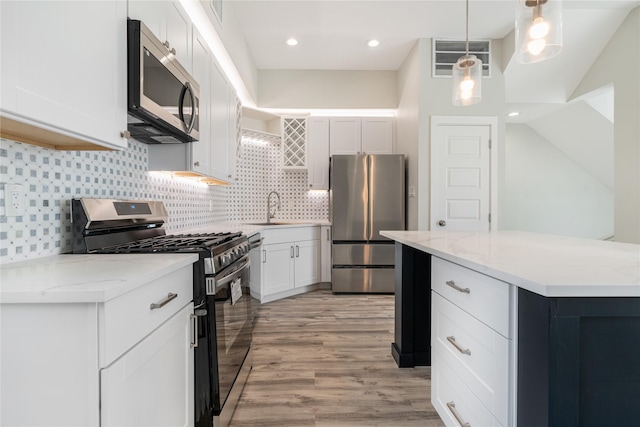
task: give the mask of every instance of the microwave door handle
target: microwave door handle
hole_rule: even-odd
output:
[[[196,107],[195,104],[196,102],[195,95],[189,82],[186,82],[181,91],[179,109],[180,120],[187,126],[186,133],[191,133],[195,124],[196,116],[195,111]],[[191,115],[190,123],[187,125],[184,118],[184,99],[186,91],[188,91],[191,101],[192,114]]]

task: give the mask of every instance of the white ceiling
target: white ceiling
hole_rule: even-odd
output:
[[[415,0],[411,1],[357,0],[229,0],[223,4],[235,15],[257,69],[361,70],[397,70],[418,38],[444,38],[465,39],[465,0]],[[603,1],[577,0],[563,0],[564,49],[559,56],[538,64],[521,65],[511,61],[505,70],[507,101],[514,109],[537,111],[537,118],[550,108],[541,108],[541,104],[564,104],[588,69],[627,15],[629,11],[640,4],[639,0],[607,0]],[[517,0],[469,0],[469,38],[474,39],[501,39],[513,30]],[[366,47],[366,41],[372,38],[378,39],[381,44],[376,48]],[[300,42],[297,46],[288,46],[284,41],[293,36]],[[525,114],[513,121],[527,121],[532,119]]]

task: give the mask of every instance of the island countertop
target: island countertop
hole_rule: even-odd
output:
[[[640,297],[640,245],[517,231],[472,232],[422,231],[380,231],[382,235],[395,241],[546,297]]]

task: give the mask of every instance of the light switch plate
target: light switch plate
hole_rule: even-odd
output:
[[[5,215],[8,217],[13,217],[20,216],[24,215],[25,210],[24,197],[24,190],[23,185],[19,184],[5,184]]]

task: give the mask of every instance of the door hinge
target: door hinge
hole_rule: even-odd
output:
[[[491,213],[489,213],[488,216],[488,222],[491,223]]]
[[[488,142],[489,148],[490,149],[492,149],[492,141],[490,138]]]

